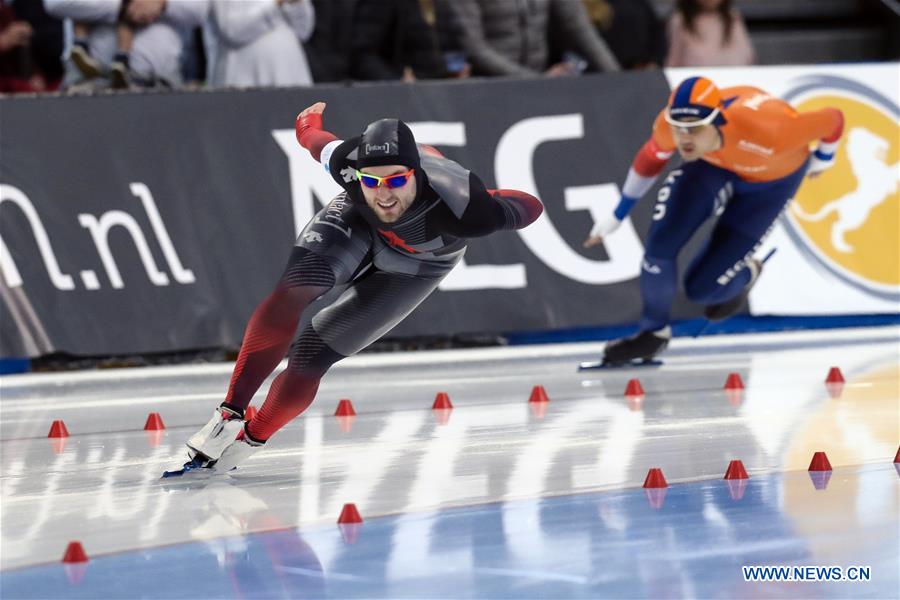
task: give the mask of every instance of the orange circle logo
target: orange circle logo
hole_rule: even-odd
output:
[[[882,106],[884,98],[874,94],[875,101],[859,94],[861,85],[853,83],[852,94],[845,95],[838,89],[818,89],[793,102],[799,111],[810,111],[828,107],[840,108],[845,118],[844,134],[836,155],[834,166],[815,179],[809,179],[801,186],[787,214],[793,230],[824,265],[844,279],[870,291],[894,296],[900,289],[900,126],[891,108]]]

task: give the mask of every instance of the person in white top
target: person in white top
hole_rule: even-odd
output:
[[[212,17],[209,28],[212,45],[208,47],[209,61],[209,85],[214,87],[307,86],[313,83],[302,43],[311,36],[315,23],[315,13],[311,0],[212,0]]]
[[[209,10],[209,0],[141,0],[128,5],[128,17],[136,26],[130,54],[129,67],[135,84],[142,86],[164,85],[174,87],[181,86],[182,78],[180,61],[184,44],[181,30],[202,25],[206,21]],[[88,41],[91,54],[107,71],[117,50],[116,26],[121,6],[120,0],[44,0],[46,10],[52,16],[91,24]],[[64,85],[76,83],[67,73],[67,80]]]

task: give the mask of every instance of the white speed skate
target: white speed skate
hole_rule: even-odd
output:
[[[163,472],[163,478],[180,476],[192,471],[203,472],[208,475],[230,471],[260,448],[265,443],[252,440],[244,431],[245,423],[242,412],[234,409],[223,404],[217,408],[208,423],[190,438],[187,442],[189,460],[179,469]]]

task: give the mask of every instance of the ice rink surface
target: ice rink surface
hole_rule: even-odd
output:
[[[660,368],[576,372],[579,361],[597,359],[603,344],[576,344],[359,356],[340,363],[327,376],[311,409],[272,438],[265,449],[232,474],[204,480],[162,481],[161,472],[185,460],[183,441],[205,422],[221,399],[230,376],[230,364],[0,377],[0,495],[0,594],[1,598],[416,597],[464,598],[587,597],[900,597],[900,470],[892,463],[900,441],[900,328],[885,328],[675,339]],[[741,567],[755,565],[868,567],[870,581],[745,582]],[[69,541],[80,540],[91,561],[64,566],[60,561]],[[814,451],[826,451],[834,471],[814,477],[806,471]],[[341,528],[335,523],[345,503],[355,503],[365,523]],[[721,480],[732,459],[741,459],[751,477],[743,483]],[[659,467],[671,486],[664,490],[641,489],[648,469]],[[351,399],[358,415],[348,420],[332,416],[339,399]],[[51,422],[63,419],[71,435],[63,441],[46,438]],[[831,366],[839,366],[847,382],[840,390],[823,383]],[[149,412],[159,412],[167,428],[163,433],[142,430]],[[624,398],[626,383],[636,376],[645,388],[644,399]],[[437,392],[447,392],[455,409],[438,413],[430,408]],[[741,374],[744,393],[726,393],[722,387],[731,372]],[[545,387],[549,403],[528,403],[534,385]]]

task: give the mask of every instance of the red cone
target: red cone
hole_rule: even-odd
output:
[[[342,417],[351,416],[356,416],[356,413],[349,398],[340,400],[335,413],[334,416]]]
[[[447,393],[443,392],[439,392],[436,396],[432,408],[434,410],[447,410],[453,408],[452,404]]]
[[[748,479],[749,477],[741,460],[731,460],[724,476],[724,480],[731,480]]]
[[[81,563],[88,562],[88,557],[85,552],[82,545],[79,541],[72,541],[68,545],[62,560],[65,563]]]
[[[338,519],[338,524],[343,524],[362,523],[363,521],[354,503],[348,503],[343,506],[342,511]]]
[[[900,463],[900,447],[898,447],[898,450],[896,454],[893,462],[896,463]]]
[[[541,385],[535,385],[532,390],[529,398],[529,402],[534,403],[544,403],[549,402],[549,398],[544,387]]]
[[[144,430],[149,431],[165,430],[165,426],[161,418],[160,414],[156,412],[153,412],[149,414],[144,427]]]
[[[831,471],[832,468],[825,452],[819,451],[820,452],[815,452],[810,464],[808,471]]]
[[[255,406],[248,406],[245,412],[244,420],[249,421],[256,417],[258,411]]]
[[[624,395],[627,397],[630,396],[641,396],[646,395],[639,380],[635,378],[628,381]]]
[[[648,474],[643,485],[644,488],[664,488],[668,487],[662,471],[660,468],[650,468]]]
[[[844,383],[845,380],[839,368],[835,366],[832,366],[829,371],[825,381],[827,383]]]
[[[741,378],[739,374],[735,372],[728,375],[724,388],[726,390],[744,390],[744,385]]]
[[[69,437],[69,433],[66,426],[62,420],[55,420],[52,424],[49,432],[47,438],[64,438]]]

